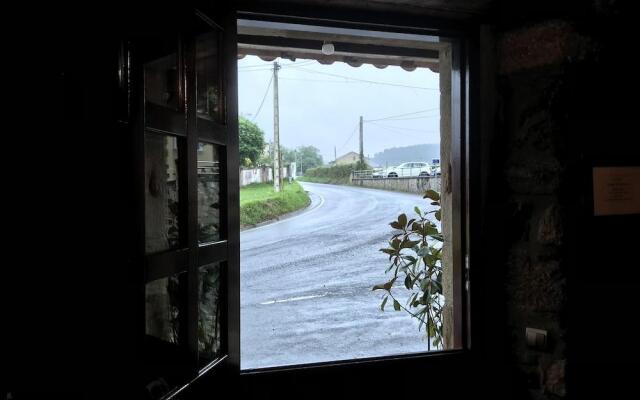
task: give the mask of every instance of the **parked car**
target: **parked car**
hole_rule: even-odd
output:
[[[400,165],[396,167],[391,167],[384,171],[385,176],[390,178],[393,177],[427,177],[432,175],[432,171],[430,165],[425,162],[407,162]]]

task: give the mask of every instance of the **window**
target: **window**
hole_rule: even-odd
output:
[[[132,65],[131,81],[133,104],[144,104],[138,123],[132,124],[132,134],[138,141],[137,161],[143,166],[144,176],[139,182],[144,243],[144,292],[146,383],[162,396],[170,396],[205,371],[215,369],[230,356],[229,309],[233,307],[228,300],[229,265],[237,264],[233,249],[234,226],[228,221],[233,211],[232,203],[235,174],[228,175],[237,150],[236,123],[227,121],[226,86],[232,83],[223,80],[226,59],[228,65],[234,61],[233,57],[223,57],[231,48],[232,34],[225,35],[223,14],[217,16],[221,22],[217,22],[197,9],[188,14],[173,16],[172,23],[157,23],[158,28],[130,38],[128,43]],[[233,33],[235,19],[228,18]]]
[[[389,215],[371,213],[371,202],[333,203],[352,208],[346,216],[367,222],[361,225],[343,224],[356,237],[365,230],[369,240],[346,248],[344,243],[349,237],[322,230],[333,221],[323,219],[322,197],[311,191],[311,208],[297,218],[308,223],[307,230],[289,236],[277,255],[269,246],[287,235],[285,219],[270,226],[281,228],[254,240],[252,251],[254,270],[241,278],[240,229],[241,181],[261,182],[274,174],[285,192],[294,184],[293,179],[314,167],[313,153],[301,146],[285,156],[295,160],[275,169],[248,164],[241,170],[238,130],[237,61],[239,55],[302,61],[341,63],[352,68],[379,68],[385,63],[406,72],[428,68],[438,76],[435,99],[439,110],[429,117],[437,120],[439,148],[435,155],[399,160],[391,165],[356,170],[343,190],[353,190],[353,197],[376,189],[354,187],[370,185],[432,185],[440,193],[443,273],[432,278],[439,283],[445,302],[439,327],[445,332],[439,343],[428,339],[418,351],[397,348],[387,352],[352,354],[349,342],[334,342],[345,350],[342,357],[328,357],[321,351],[307,351],[311,358],[292,362],[242,364],[244,370],[299,365],[309,363],[343,363],[372,358],[378,360],[410,353],[460,349],[465,347],[463,264],[465,249],[463,180],[464,158],[464,78],[461,74],[458,40],[428,36],[425,32],[399,33],[365,24],[358,29],[327,20],[320,24],[263,20],[254,13],[252,19],[231,9],[219,13],[194,10],[151,23],[125,41],[130,57],[131,102],[137,166],[138,265],[142,271],[140,297],[145,323],[140,325],[145,345],[144,380],[153,388],[159,380],[167,385],[161,396],[171,396],[206,375],[223,370],[239,373],[247,321],[258,315],[272,327],[286,329],[265,353],[291,351],[290,340],[302,337],[294,328],[296,308],[304,302],[333,302],[343,309],[367,308],[369,327],[379,325],[381,293],[370,290],[384,278],[384,255],[377,249],[390,245]],[[375,158],[356,147],[324,156],[338,168]],[[388,143],[393,144],[402,136],[395,124],[417,116],[380,113],[376,116],[386,118]],[[358,138],[360,132],[373,133],[373,122],[355,112],[354,127],[343,133],[343,140]],[[339,327],[345,318],[327,308],[304,316],[309,319]],[[325,263],[334,273],[319,280],[304,267],[331,254],[336,262]],[[417,194],[405,205],[390,199],[383,204],[393,216],[412,212],[412,206],[422,204]],[[347,280],[361,273],[364,255],[382,256],[382,261],[365,280]],[[265,273],[275,258],[291,275],[291,281],[280,281]],[[421,176],[417,170],[429,166],[428,159],[437,160],[443,171],[438,179]],[[334,43],[333,61],[320,50],[328,32],[344,41]],[[336,80],[358,82],[358,77],[325,76],[314,78],[327,87]],[[370,296],[368,300],[357,305],[343,296],[350,290]],[[351,336],[351,344],[358,341],[358,334],[328,329],[331,339]],[[274,157],[275,145],[260,147],[255,159]],[[285,309],[284,319],[274,319],[261,312],[266,309]],[[265,214],[281,205],[277,202],[252,209],[257,214]],[[281,96],[286,96],[286,71],[282,71]],[[288,30],[299,38],[275,35],[273,31]],[[296,103],[303,105],[312,92],[303,92]],[[313,290],[303,294],[296,283],[308,284]],[[253,95],[265,97],[266,81]],[[319,115],[329,121],[339,110]],[[388,298],[386,314],[397,305]],[[394,333],[392,323],[380,331]],[[308,344],[316,339],[313,334],[303,338]],[[375,348],[375,340],[362,347]],[[405,172],[397,167],[408,162]],[[313,241],[323,244],[312,248]],[[238,21],[242,27],[236,36]],[[261,104],[252,117],[260,113]]]
[[[254,231],[248,224],[241,235],[241,369],[254,369],[457,349],[463,348],[461,250],[462,240],[461,209],[453,209],[459,203],[462,190],[453,188],[460,183],[459,108],[452,108],[452,83],[458,79],[452,68],[452,42],[422,35],[408,35],[240,19],[238,25],[242,40],[239,44],[239,89],[241,117],[263,130],[267,141],[279,141],[281,163],[289,148],[298,152],[310,147],[324,147],[324,159],[354,170],[342,180],[332,178],[340,169],[315,163],[319,181],[338,185],[329,189],[307,181],[300,184],[310,195],[310,206],[290,220],[280,218],[271,226],[262,219]],[[430,189],[440,193],[441,221],[432,220],[441,230],[445,242],[438,252],[440,271],[432,274],[437,316],[427,314],[413,322],[407,314],[399,317],[392,310],[407,308],[403,296],[404,276],[394,282],[393,290],[399,301],[384,291],[371,294],[373,285],[384,282],[385,256],[378,250],[386,245],[395,231],[387,224],[403,213],[415,219],[414,206],[433,213],[432,206],[417,194]],[[345,143],[358,149],[358,129],[366,147],[383,146],[374,151],[391,150],[400,143],[415,146],[422,145],[431,132],[437,137],[435,152],[403,155],[392,164],[371,166],[384,170],[382,174],[369,166],[354,166],[361,159],[357,151],[346,153],[348,163],[342,163],[334,145]],[[366,104],[377,104],[389,110],[402,99],[397,87],[405,87],[404,95],[418,105],[390,113],[383,108],[370,118],[353,116],[354,130],[342,128],[333,121],[346,119],[344,110],[367,110]],[[366,74],[377,69],[379,76],[393,68],[409,76],[436,76],[429,101],[414,93],[429,85],[423,81],[399,82]],[[333,89],[339,84],[362,92],[380,82],[378,94],[356,102],[342,102],[349,90],[340,94]],[[323,42],[323,35],[330,35],[339,52],[331,57],[317,52]],[[441,159],[450,166],[441,177],[426,160]],[[292,158],[283,164],[295,164],[298,174],[307,179],[310,165],[305,159],[303,167]],[[426,323],[430,339],[421,341],[420,322]],[[329,99],[326,110],[313,99],[324,96]],[[425,279],[425,286],[415,291],[422,296],[432,292]],[[241,202],[253,192],[249,187],[240,191]],[[273,167],[269,160],[270,155],[256,169]],[[241,208],[241,215],[255,212],[249,205]],[[380,302],[387,297],[386,313],[380,312]],[[277,118],[279,140],[271,135]],[[393,197],[391,192],[415,192],[412,199],[406,193]],[[333,230],[328,227],[345,224],[345,230]],[[421,119],[425,123],[412,126],[406,124]],[[271,100],[277,88],[278,103]],[[298,124],[287,124],[287,118],[293,118]],[[333,137],[333,131],[341,131],[343,136]],[[271,174],[263,181],[268,189]],[[342,199],[335,195],[339,192],[348,193]],[[354,185],[380,190],[361,190]],[[365,235],[372,242],[361,242]],[[301,40],[296,49],[294,39]],[[313,123],[323,126],[315,130]]]

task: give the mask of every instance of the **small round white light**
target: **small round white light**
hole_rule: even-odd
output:
[[[324,42],[321,50],[323,55],[331,55],[334,53],[335,49],[333,44],[331,43]]]

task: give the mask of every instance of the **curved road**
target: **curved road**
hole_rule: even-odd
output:
[[[418,195],[355,187],[301,183],[311,196],[312,204],[307,210],[290,218],[241,232],[241,368],[246,369],[388,355],[403,353],[426,351],[427,345],[423,330],[419,333],[417,321],[404,312],[395,312],[390,302],[382,313],[379,308],[382,292],[370,290],[374,284],[385,282],[389,277],[384,273],[389,258],[378,250],[385,246],[392,231],[388,224],[401,213],[411,214],[415,205],[426,208],[426,202]],[[407,298],[400,288],[401,298]]]

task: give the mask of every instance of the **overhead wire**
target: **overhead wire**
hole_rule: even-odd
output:
[[[238,71],[245,72],[261,71],[272,70],[273,68],[272,64],[265,62],[265,64],[256,64],[248,66],[238,66]],[[299,64],[295,62],[287,63],[280,64],[280,66],[285,68],[293,66],[306,66],[315,63],[315,60],[306,60],[299,63]]]
[[[350,135],[347,139],[342,145],[339,149],[342,150],[351,139],[357,130],[359,126],[359,122],[358,124],[356,124]]]
[[[268,84],[261,102],[259,107],[257,111],[254,115],[252,119],[254,121],[255,121],[261,110],[263,106],[268,93],[272,83],[273,79],[273,74],[270,79]]]
[[[351,77],[343,75],[336,74],[317,71],[298,66],[291,65],[292,68],[305,72],[318,74],[341,78],[349,80],[362,82],[374,84],[386,85],[391,86],[408,88],[426,90],[433,90],[438,91],[441,89],[414,86],[401,84],[385,82],[375,81]]]
[[[419,114],[432,111],[439,110],[439,107],[435,108],[427,109],[408,113],[394,115],[375,119],[372,119],[364,120],[364,122],[372,122],[384,120],[392,120],[398,117],[402,117],[406,116]]]
[[[389,129],[395,129],[402,132],[407,131],[411,131],[423,133],[435,133],[431,131],[430,131],[412,128],[408,128],[400,127],[385,125],[375,122],[372,122],[372,124],[381,127]]]

